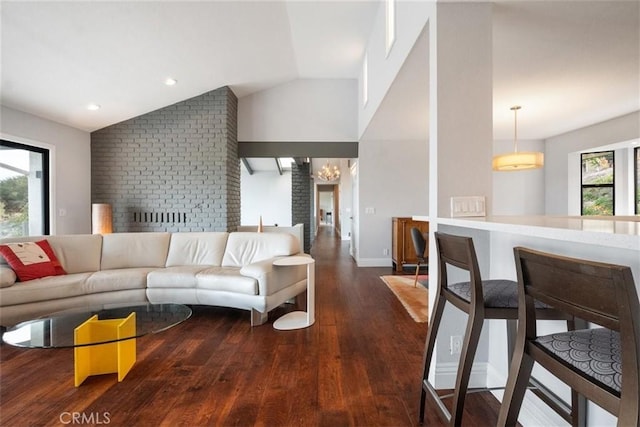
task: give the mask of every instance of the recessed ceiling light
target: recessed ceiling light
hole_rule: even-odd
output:
[[[95,111],[100,109],[101,107],[100,105],[93,103],[87,105],[87,109],[91,111]]]
[[[173,78],[168,78],[165,80],[165,84],[168,86],[173,86],[177,84],[177,80]]]

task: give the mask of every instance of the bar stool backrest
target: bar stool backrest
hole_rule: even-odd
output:
[[[516,246],[514,250],[519,286],[520,327],[526,331],[526,341],[529,346],[537,337],[534,304],[535,298],[559,310],[620,333],[620,340],[622,359],[622,386],[619,395],[603,388],[565,364],[553,362],[543,366],[579,392],[618,416],[620,425],[637,425],[640,421],[638,410],[638,399],[640,383],[640,363],[638,359],[640,352],[640,303],[630,267],[589,261],[550,254]]]
[[[447,265],[451,265],[469,272],[471,285],[471,304],[479,308],[483,306],[484,302],[483,298],[482,279],[472,238],[461,236],[451,235],[439,232],[435,232],[435,236],[438,256],[439,268],[439,286],[446,290],[448,284]]]

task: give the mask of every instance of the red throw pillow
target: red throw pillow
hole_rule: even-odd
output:
[[[66,274],[47,240],[40,240],[42,241],[32,242],[8,243],[0,246],[0,253],[15,272],[21,282],[49,276],[62,275]]]

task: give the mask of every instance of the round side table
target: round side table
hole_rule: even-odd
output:
[[[315,298],[315,261],[312,257],[295,256],[290,257],[281,258],[274,261],[272,265],[281,267],[307,265],[307,311],[296,311],[285,314],[273,323],[273,327],[278,330],[291,330],[305,328],[311,326],[315,321],[315,314],[314,310]]]

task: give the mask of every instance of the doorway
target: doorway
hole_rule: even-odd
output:
[[[339,184],[323,184],[317,186],[316,199],[316,230],[323,226],[335,228],[337,234],[340,235],[340,229],[339,188]]]

